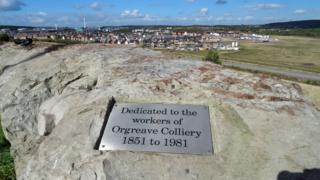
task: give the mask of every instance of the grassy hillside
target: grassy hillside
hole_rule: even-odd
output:
[[[241,49],[239,52],[227,53],[221,53],[221,58],[226,60],[230,60],[242,62],[246,62],[250,63],[267,65],[286,68],[308,71],[313,72],[320,72],[320,43],[319,39],[314,38],[300,37],[276,36],[281,41],[274,43],[263,43],[245,42],[241,42]]]
[[[276,67],[307,71],[320,73],[320,43],[319,39],[315,38],[302,37],[288,36],[275,36],[274,38],[279,39],[279,42],[271,43],[259,43],[244,41],[240,42],[241,47],[241,51],[220,51],[220,57],[222,60],[229,60],[257,64],[272,66]],[[208,51],[194,52],[189,52],[169,50],[160,50],[168,56],[170,56],[173,58],[181,57],[181,58],[185,57],[195,59],[203,59],[206,55]]]
[[[302,29],[301,28],[295,29],[296,28],[290,29],[284,29],[277,28],[275,29],[258,29],[253,32],[255,32],[259,34],[277,35],[282,36],[300,36],[309,37],[320,38],[320,28],[316,28]]]
[[[0,179],[3,180],[13,180],[15,179],[15,175],[14,164],[13,159],[10,154],[10,146],[9,142],[5,139],[2,129],[1,124],[0,122]],[[0,120],[1,122],[1,118]]]
[[[272,23],[264,25],[264,27],[273,28],[299,28],[303,29],[316,28],[320,28],[320,20],[304,20],[300,21],[296,21],[284,22]]]

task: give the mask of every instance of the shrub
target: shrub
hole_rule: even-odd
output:
[[[219,55],[217,51],[210,50],[206,56],[204,60],[212,62],[216,64],[222,64],[222,61],[221,63]]]
[[[5,139],[3,131],[2,132],[1,122],[0,123],[0,179],[3,180],[12,180],[16,179],[14,164],[14,161],[10,154],[10,143]],[[0,121],[1,121],[1,117],[0,116]]]
[[[0,42],[8,42],[10,39],[8,35],[4,33],[0,33]]]

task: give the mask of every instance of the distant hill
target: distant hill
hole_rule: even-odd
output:
[[[9,29],[14,30],[22,28],[32,28],[34,27],[28,26],[21,26],[7,25],[0,25],[0,29]]]
[[[307,29],[316,28],[320,28],[320,20],[306,20],[302,21],[296,21],[284,22],[272,23],[264,25],[264,27],[271,28],[287,28],[289,29],[294,28]]]

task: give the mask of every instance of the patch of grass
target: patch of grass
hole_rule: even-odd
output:
[[[315,38],[300,37],[280,36],[275,36],[281,41],[272,43],[257,43],[244,41],[240,42],[241,48],[239,52],[221,53],[220,58],[222,59],[243,62],[257,64],[286,68],[306,71],[313,72],[320,72],[320,43],[319,39]]]
[[[5,139],[1,124],[0,122],[0,179],[3,180],[15,180],[16,178],[13,159],[10,154],[10,143]],[[1,117],[0,120],[1,122]]]
[[[319,91],[320,93],[320,87],[318,86],[310,85],[302,83],[299,83],[300,87],[301,86],[303,94],[308,98],[306,99],[308,99],[317,106],[320,111],[320,96]]]

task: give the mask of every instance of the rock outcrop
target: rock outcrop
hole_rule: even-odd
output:
[[[2,124],[6,136],[12,145],[12,153],[15,159],[17,179],[78,179],[85,180],[120,179],[245,179],[276,179],[281,171],[301,172],[305,169],[320,167],[320,113],[313,104],[305,99],[298,85],[266,76],[240,72],[223,68],[208,62],[179,59],[168,59],[159,52],[137,48],[114,48],[101,45],[76,45],[61,47],[48,44],[41,44],[31,50],[22,49],[11,44],[1,45],[0,56],[0,103]],[[206,104],[210,109],[212,135],[215,153],[211,156],[181,155],[158,153],[147,153],[123,151],[115,152],[101,152],[94,149],[104,118],[108,102],[112,96],[119,102],[193,104]]]

